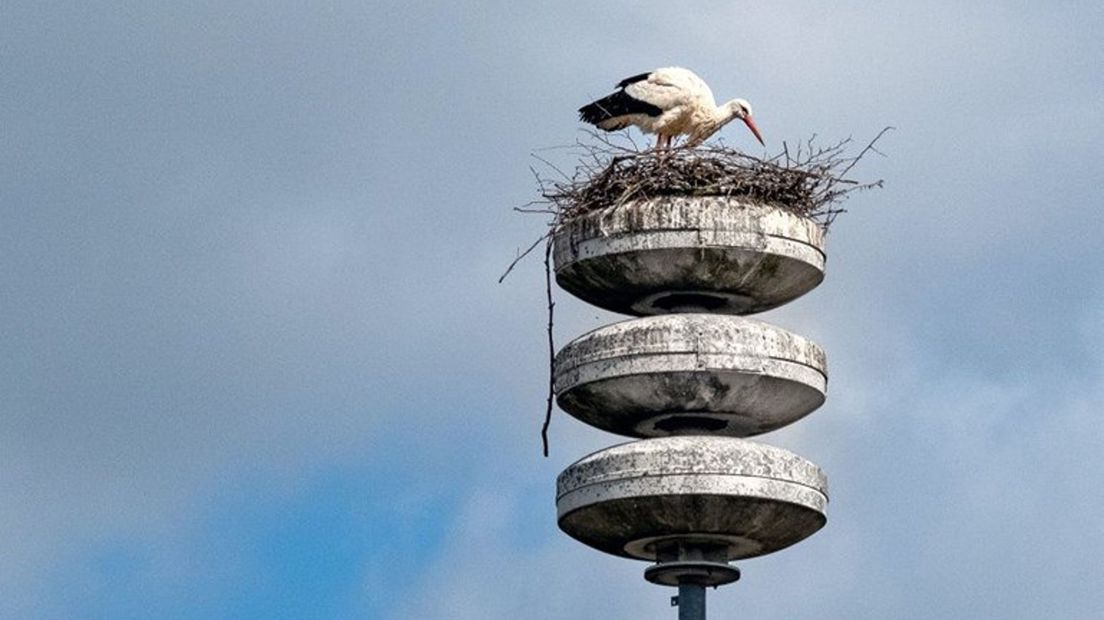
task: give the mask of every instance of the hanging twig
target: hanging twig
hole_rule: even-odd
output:
[[[541,431],[541,435],[544,457],[549,457],[548,431],[553,410],[554,388],[554,368],[555,352],[553,336],[554,303],[552,298],[551,275],[551,266],[550,261],[553,245],[552,237],[547,237],[544,261],[546,285],[546,295],[548,315],[547,331],[549,364],[549,379],[546,412],[544,421]]]

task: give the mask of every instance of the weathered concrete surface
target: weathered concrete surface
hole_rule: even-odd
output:
[[[656,561],[657,550],[680,544],[720,550],[718,560],[727,561],[767,554],[797,543],[820,529],[826,522],[827,480],[818,466],[786,450],[735,438],[698,436],[649,439],[616,446],[585,457],[564,470],[557,479],[557,509],[559,526],[564,532],[583,543],[613,555]]]
[[[554,238],[555,279],[563,289],[588,302],[608,310],[633,315],[651,315],[677,311],[706,311],[730,314],[751,314],[779,306],[815,288],[823,280],[825,263],[823,230],[813,221],[770,206],[740,198],[706,197],[663,197],[631,202],[582,217],[563,227]]]
[[[627,320],[592,331],[565,346],[555,357],[554,373],[556,400],[562,409],[585,423],[625,436],[642,437],[703,433],[742,437],[765,433],[798,420],[824,403],[827,380],[825,354],[816,343],[761,321],[736,316],[703,314],[672,314]]]

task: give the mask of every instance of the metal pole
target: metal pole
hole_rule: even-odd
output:
[[[678,585],[678,607],[679,611],[678,620],[706,620],[706,593],[704,585],[683,582]]]

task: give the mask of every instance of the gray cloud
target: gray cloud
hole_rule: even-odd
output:
[[[576,457],[619,440],[557,417],[552,460],[536,458],[545,369],[540,266],[532,259],[500,286],[494,282],[513,252],[539,232],[542,222],[508,211],[533,197],[529,152],[579,138],[572,110],[625,75],[668,63],[687,64],[709,79],[719,97],[749,97],[772,146],[809,136],[866,138],[888,123],[900,126],[883,144],[890,158],[865,160],[858,174],[888,180],[886,189],[854,198],[830,238],[829,278],[819,291],[765,318],[816,338],[829,352],[832,376],[828,405],[801,424],[764,438],[808,455],[829,470],[833,485],[832,524],[812,541],[745,566],[745,581],[715,595],[715,605],[753,615],[895,617],[1030,616],[1085,613],[1100,607],[1095,567],[1103,542],[1083,527],[1102,507],[1083,486],[1104,468],[1093,413],[1101,407],[1099,202],[1101,11],[1090,3],[1020,10],[1005,6],[914,5],[750,8],[718,3],[673,15],[664,4],[509,9],[488,3],[434,7],[337,3],[308,10],[290,5],[92,5],[9,6],[0,39],[7,62],[0,83],[3,179],[0,183],[0,347],[0,591],[0,615],[50,613],[49,566],[117,536],[164,536],[185,546],[202,506],[248,469],[292,488],[317,463],[370,463],[381,442],[407,441],[424,455],[409,466],[469,496],[419,601],[399,609],[419,617],[510,617],[545,596],[544,617],[662,613],[667,593],[641,583],[638,566],[596,556],[553,531],[551,500],[542,514],[523,499]],[[614,318],[562,297],[556,335],[562,341]],[[539,545],[502,542],[496,531],[539,526]],[[205,582],[199,566],[167,575],[175,587]],[[524,567],[501,580],[489,568],[501,561]],[[478,471],[476,481],[450,479],[451,466]],[[570,167],[571,155],[551,150],[554,162]]]

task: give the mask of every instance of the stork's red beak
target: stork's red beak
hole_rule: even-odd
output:
[[[761,145],[765,146],[765,143],[758,129],[751,116],[749,115],[742,119],[755,136]]]

